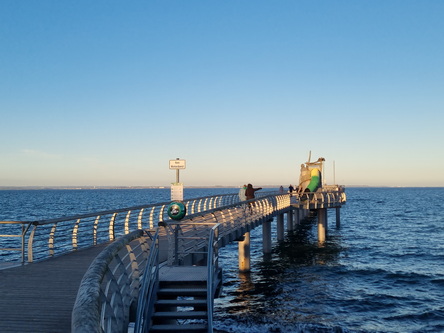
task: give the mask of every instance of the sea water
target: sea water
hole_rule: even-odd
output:
[[[236,332],[444,332],[444,188],[347,188],[347,204],[341,208],[341,227],[336,229],[334,210],[329,210],[327,242],[321,246],[316,240],[316,217],[300,225],[294,233],[288,233],[282,243],[274,242],[273,253],[264,257],[262,253],[262,236],[260,227],[251,232],[251,273],[239,274],[236,242],[220,249],[220,262],[224,272],[222,296],[215,301],[214,328],[217,333]],[[34,220],[169,201],[169,189],[138,189],[134,190],[72,190],[0,191],[0,220]],[[185,189],[185,199],[224,193],[237,193],[237,189]],[[272,223],[273,240],[276,239],[276,223]]]

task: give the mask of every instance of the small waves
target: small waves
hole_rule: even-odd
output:
[[[328,240],[324,246],[318,246],[316,234],[316,221],[302,225],[296,233],[288,234],[284,242],[275,245],[272,256],[263,256],[261,245],[261,227],[251,230],[251,273],[241,275],[238,270],[237,243],[230,244],[219,251],[224,278],[222,294],[215,302],[214,328],[216,333],[247,332],[267,333],[272,332],[337,333],[341,332],[362,333],[401,333],[444,332],[444,244],[444,221],[443,206],[444,188],[405,189],[381,188],[349,188],[347,192],[347,205],[341,209],[341,229],[336,229],[330,225],[328,229]],[[97,210],[136,205],[140,202],[156,202],[169,200],[169,189],[163,190],[100,190],[50,192],[38,191],[3,193],[2,210],[0,214],[9,219],[43,218],[50,214],[63,215],[78,214],[90,209]],[[219,188],[212,191],[200,192],[189,196],[196,197],[221,193]]]

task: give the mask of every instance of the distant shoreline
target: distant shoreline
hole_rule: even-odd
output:
[[[0,191],[5,190],[97,190],[112,189],[116,190],[121,189],[170,189],[170,185],[163,186],[0,186]],[[359,185],[342,185],[346,188],[441,188],[444,186],[381,186]],[[240,188],[240,186],[232,185],[222,186],[224,185],[210,185],[206,186],[200,185],[184,185],[184,189],[199,188]],[[257,187],[268,188],[273,188],[277,189],[282,185],[256,185]],[[286,189],[285,185],[283,189]]]
[[[90,190],[113,189],[170,189],[170,185],[163,186],[0,186],[0,190],[50,190]],[[184,185],[184,188],[240,188],[240,186],[224,186],[218,185],[206,186],[202,186]],[[279,188],[280,185],[274,186],[272,185],[268,186],[264,185],[260,187],[269,188]]]

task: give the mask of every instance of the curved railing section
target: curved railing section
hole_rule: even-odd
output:
[[[122,332],[127,331],[131,313],[131,309],[136,308],[142,276],[146,276],[145,271],[151,272],[152,267],[147,266],[148,257],[152,258],[158,251],[157,240],[158,234],[147,231],[137,230],[114,242],[98,255],[88,269],[81,282],[72,314],[72,332]]]
[[[149,321],[145,318],[151,318],[154,307],[155,298],[154,295],[158,288],[159,280],[159,248],[158,245],[151,252],[146,266],[142,284],[137,304],[137,309],[134,329],[134,333],[139,333],[148,332]],[[154,240],[158,244],[158,232]]]
[[[209,232],[201,226],[219,224],[218,233],[218,238],[222,246],[238,238],[248,231],[261,224],[264,220],[268,220],[284,210],[287,210],[290,206],[290,197],[287,193],[278,195],[270,195],[248,201],[240,202],[222,207],[205,211],[187,216],[179,222],[169,221],[164,221],[159,224],[164,227],[167,233],[168,241],[168,265],[181,265],[185,263],[190,253],[199,252],[199,250],[206,246],[207,236],[203,237],[203,233]]]
[[[168,206],[170,201],[156,204],[138,206],[59,218],[36,221],[0,221],[0,261],[12,261],[31,262],[45,259],[72,251],[112,241],[134,230],[141,229],[149,229],[155,227],[160,222],[168,219]],[[191,199],[182,201],[191,215],[201,212],[225,206],[239,202],[238,194],[225,194]],[[268,195],[271,193],[263,191],[260,195]]]

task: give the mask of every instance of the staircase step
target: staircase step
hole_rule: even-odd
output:
[[[166,299],[158,299],[155,304],[157,307],[168,306],[189,307],[196,307],[194,306],[206,307],[208,301],[204,300],[194,299],[187,300],[183,300],[171,299],[172,300]]]
[[[207,332],[208,328],[206,324],[193,324],[173,325],[170,324],[166,325],[153,325],[149,331],[153,333],[158,332]]]
[[[153,319],[207,319],[207,312],[205,311],[170,311],[168,312],[155,312],[153,315]]]
[[[205,296],[207,292],[206,288],[160,288],[158,291],[158,295],[162,296],[163,295],[173,296],[171,295],[179,296]]]

